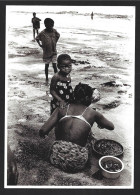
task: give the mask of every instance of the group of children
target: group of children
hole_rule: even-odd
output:
[[[40,47],[42,48],[43,52],[43,60],[45,63],[45,68],[46,84],[48,84],[48,71],[49,65],[51,62],[55,73],[51,80],[50,87],[50,92],[52,96],[51,105],[51,115],[57,107],[64,107],[69,103],[71,103],[74,99],[73,94],[73,90],[71,84],[71,80],[70,73],[72,69],[72,61],[71,57],[67,54],[62,54],[57,57],[57,53],[56,46],[57,42],[60,37],[60,35],[54,27],[54,21],[50,18],[46,18],[44,21],[45,28],[46,29],[42,30],[39,34],[37,30],[37,35],[35,39]],[[32,20],[33,26],[33,30],[35,27],[34,22],[36,21],[40,21],[40,19],[36,17],[36,13],[33,13],[34,18]]]

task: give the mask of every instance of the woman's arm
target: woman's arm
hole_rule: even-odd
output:
[[[97,112],[96,113],[96,118],[95,122],[97,123],[100,128],[105,128],[109,130],[114,130],[114,124],[103,116],[101,113]]]
[[[59,108],[56,108],[55,110],[50,117],[44,124],[39,131],[39,133],[40,137],[45,138],[45,135],[48,135],[51,130],[52,130],[55,125],[56,127],[56,125],[59,120]]]

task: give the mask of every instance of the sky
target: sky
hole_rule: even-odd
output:
[[[78,11],[80,13],[91,13],[93,11],[95,13],[111,14],[126,15],[134,15],[135,13],[135,6],[45,6],[38,6],[40,5],[32,6],[28,6],[30,5],[24,6],[17,6],[19,5],[9,6],[8,4],[7,9],[7,10],[12,11],[21,11],[36,12],[51,12],[68,11]]]

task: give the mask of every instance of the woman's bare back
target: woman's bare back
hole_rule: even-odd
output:
[[[89,133],[94,122],[94,119],[95,111],[90,108],[83,105],[79,105],[71,104],[71,105],[67,107],[68,108],[62,111],[61,109],[60,113],[61,117],[57,126],[55,130],[57,140],[61,140],[70,141],[82,146],[85,146]]]

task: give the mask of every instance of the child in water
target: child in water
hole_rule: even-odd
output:
[[[40,20],[37,16],[36,18],[36,14],[34,11],[32,20],[33,28],[33,39],[35,42],[35,34],[36,32],[38,36],[38,32],[40,28],[40,24],[41,18]]]
[[[56,45],[58,40],[60,36],[60,35],[57,31],[57,30],[53,28],[54,26],[54,22],[51,18],[47,18],[44,20],[44,24],[46,28],[37,35],[36,40],[39,45],[43,50],[43,60],[45,63],[45,68],[46,82],[48,85],[48,71],[49,65],[52,61],[53,68],[55,74],[57,71],[56,63],[57,61],[57,54]]]
[[[51,80],[50,88],[50,92],[53,98],[52,97],[51,104],[51,114],[52,114],[54,110],[58,107],[64,107],[69,103],[73,102],[74,99],[73,94],[73,90],[71,84],[71,80],[70,73],[72,69],[72,61],[70,56],[66,54],[62,54],[58,56],[57,62],[57,66],[59,70],[59,72],[54,75]]]

